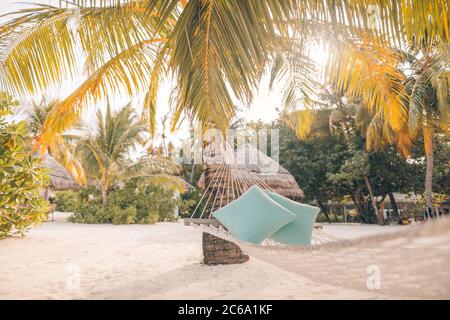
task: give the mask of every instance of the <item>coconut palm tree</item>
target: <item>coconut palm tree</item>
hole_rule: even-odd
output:
[[[88,176],[99,184],[102,194],[103,204],[108,205],[108,196],[111,188],[116,184],[132,178],[146,178],[153,183],[166,184],[175,189],[183,190],[184,186],[183,181],[172,174],[179,173],[179,168],[168,159],[164,158],[160,158],[146,157],[134,162],[130,160],[130,153],[143,139],[143,133],[147,131],[147,127],[144,122],[140,120],[129,105],[116,112],[112,111],[109,103],[104,114],[100,111],[97,112],[97,128],[95,133],[86,135],[76,135],[69,137],[77,142],[75,151],[77,156],[81,158],[85,170]]]
[[[173,121],[178,122],[185,110],[190,110],[196,118],[224,130],[232,117],[235,97],[245,104],[250,101],[267,65],[282,57],[289,62],[289,71],[303,71],[302,77],[293,76],[294,84],[290,93],[291,101],[301,101],[293,96],[300,91],[303,103],[314,97],[308,86],[314,79],[308,81],[310,58],[306,50],[311,43],[325,41],[329,44],[330,58],[329,78],[339,87],[364,98],[366,107],[383,110],[392,128],[397,131],[406,118],[404,93],[399,85],[403,77],[388,63],[397,57],[391,46],[446,45],[449,39],[448,22],[449,5],[447,1],[429,1],[425,6],[421,1],[371,0],[286,0],[232,0],[228,1],[206,0],[167,0],[89,1],[83,0],[64,7],[37,5],[33,8],[21,10],[0,27],[0,46],[5,49],[0,77],[2,88],[21,96],[38,93],[65,80],[83,75],[87,79],[56,107],[45,127],[45,134],[40,143],[49,143],[54,135],[74,125],[82,110],[107,97],[119,94],[134,95],[145,92],[145,114],[152,130],[155,124],[155,108],[159,81],[170,73],[178,83],[178,94]],[[305,56],[300,60],[296,54],[286,55],[294,46]]]
[[[445,52],[438,52],[431,50],[424,50],[421,56],[410,56],[411,60],[411,68],[412,72],[407,84],[410,91],[409,112],[409,127],[412,134],[414,135],[420,132],[423,137],[426,162],[425,191],[425,197],[427,216],[433,217],[433,201],[432,184],[434,153],[434,143],[436,131],[440,129],[444,132],[450,133],[450,47]]]

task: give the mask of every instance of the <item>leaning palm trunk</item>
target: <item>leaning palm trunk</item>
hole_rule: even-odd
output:
[[[425,190],[426,212],[426,217],[428,218],[432,218],[433,216],[433,207],[432,184],[432,180],[434,160],[434,154],[433,156],[434,150],[433,139],[430,139],[429,145],[426,149],[426,167],[425,186]]]
[[[400,221],[400,217],[397,204],[393,193],[392,192],[388,193],[388,194],[390,201],[390,208],[392,211],[392,212],[389,217],[389,221],[392,222],[399,223]]]
[[[384,224],[384,217],[382,213],[383,212],[379,212],[375,197],[374,196],[372,187],[369,180],[367,176],[364,176],[364,180],[366,184],[369,194],[372,205],[379,224]]]

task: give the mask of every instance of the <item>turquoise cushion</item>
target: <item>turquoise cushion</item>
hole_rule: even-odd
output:
[[[319,208],[299,203],[272,192],[267,192],[269,197],[296,215],[296,219],[292,222],[286,225],[273,234],[272,234],[271,238],[279,242],[286,244],[296,244],[309,245],[311,241],[313,227],[317,216],[320,210]]]
[[[257,244],[269,237],[275,232],[290,222],[295,220],[295,215],[285,208],[271,199],[266,193],[257,186],[253,186],[238,198],[225,206],[214,212],[213,216],[236,238],[243,241]]]

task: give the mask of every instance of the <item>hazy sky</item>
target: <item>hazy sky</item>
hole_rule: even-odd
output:
[[[278,114],[276,110],[281,104],[283,87],[282,84],[270,91],[269,88],[269,78],[267,74],[262,80],[259,87],[255,93],[255,97],[251,105],[249,106],[242,105],[238,100],[236,104],[243,112],[238,116],[243,117],[249,121],[253,121],[260,120],[268,122],[275,119]],[[173,84],[167,80],[163,85],[159,93],[157,102],[158,108],[158,114],[157,118],[160,120],[163,115],[167,113],[169,103],[170,89]],[[31,6],[31,4],[27,4],[25,5],[14,0],[0,0],[0,14],[2,14],[14,11],[22,7]],[[318,63],[323,63],[327,55],[321,49],[315,49],[314,51]],[[56,5],[60,4],[58,0],[34,0],[29,3],[42,3]],[[177,144],[177,140],[184,135],[182,132],[174,136],[174,143]],[[76,83],[67,83],[67,87],[75,89],[78,84]],[[5,21],[5,17],[0,17],[0,23]],[[182,129],[181,131],[186,131]]]

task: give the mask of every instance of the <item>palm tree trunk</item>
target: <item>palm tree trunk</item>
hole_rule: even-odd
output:
[[[390,209],[392,210],[392,214],[389,216],[389,220],[392,222],[400,223],[400,217],[397,204],[393,193],[392,192],[388,193],[388,194],[390,201]]]
[[[102,200],[103,206],[108,206],[109,200],[109,192],[108,188],[102,187]]]
[[[364,180],[369,193],[369,195],[373,208],[379,224],[382,224],[383,222],[379,212],[375,197],[374,196],[372,187],[369,180],[367,176],[364,176]]]
[[[380,206],[379,209],[379,214],[380,220],[382,225],[385,225],[384,212],[385,205],[384,198],[383,199],[379,205]]]
[[[108,206],[109,202],[109,191],[110,187],[109,180],[109,174],[108,172],[104,172],[102,179],[101,189],[102,195],[102,202],[103,206]]]
[[[335,222],[338,222],[338,218],[335,210],[334,209],[332,203],[330,206],[330,213],[332,213],[334,218]]]
[[[426,153],[426,167],[425,186],[425,190],[426,212],[426,217],[429,218],[433,218],[433,207],[432,184],[432,180],[434,160],[434,151],[433,138],[431,138],[429,144],[429,145],[425,153]]]
[[[194,177],[196,165],[193,162],[190,174],[189,182],[192,184],[194,183]]]
[[[362,221],[362,223],[366,222],[364,216],[364,210],[362,206],[361,199],[360,189],[358,186],[354,191],[354,192],[351,196],[356,209],[358,214],[357,216],[361,223]]]
[[[385,199],[387,195],[388,194],[384,194],[381,199],[381,200],[377,202],[377,206],[379,206],[379,217],[382,225],[385,225],[386,223],[384,215],[385,201]]]
[[[331,223],[331,221],[326,208],[321,201],[317,201],[318,205],[321,210],[321,211],[325,216],[326,219],[328,223]]]

